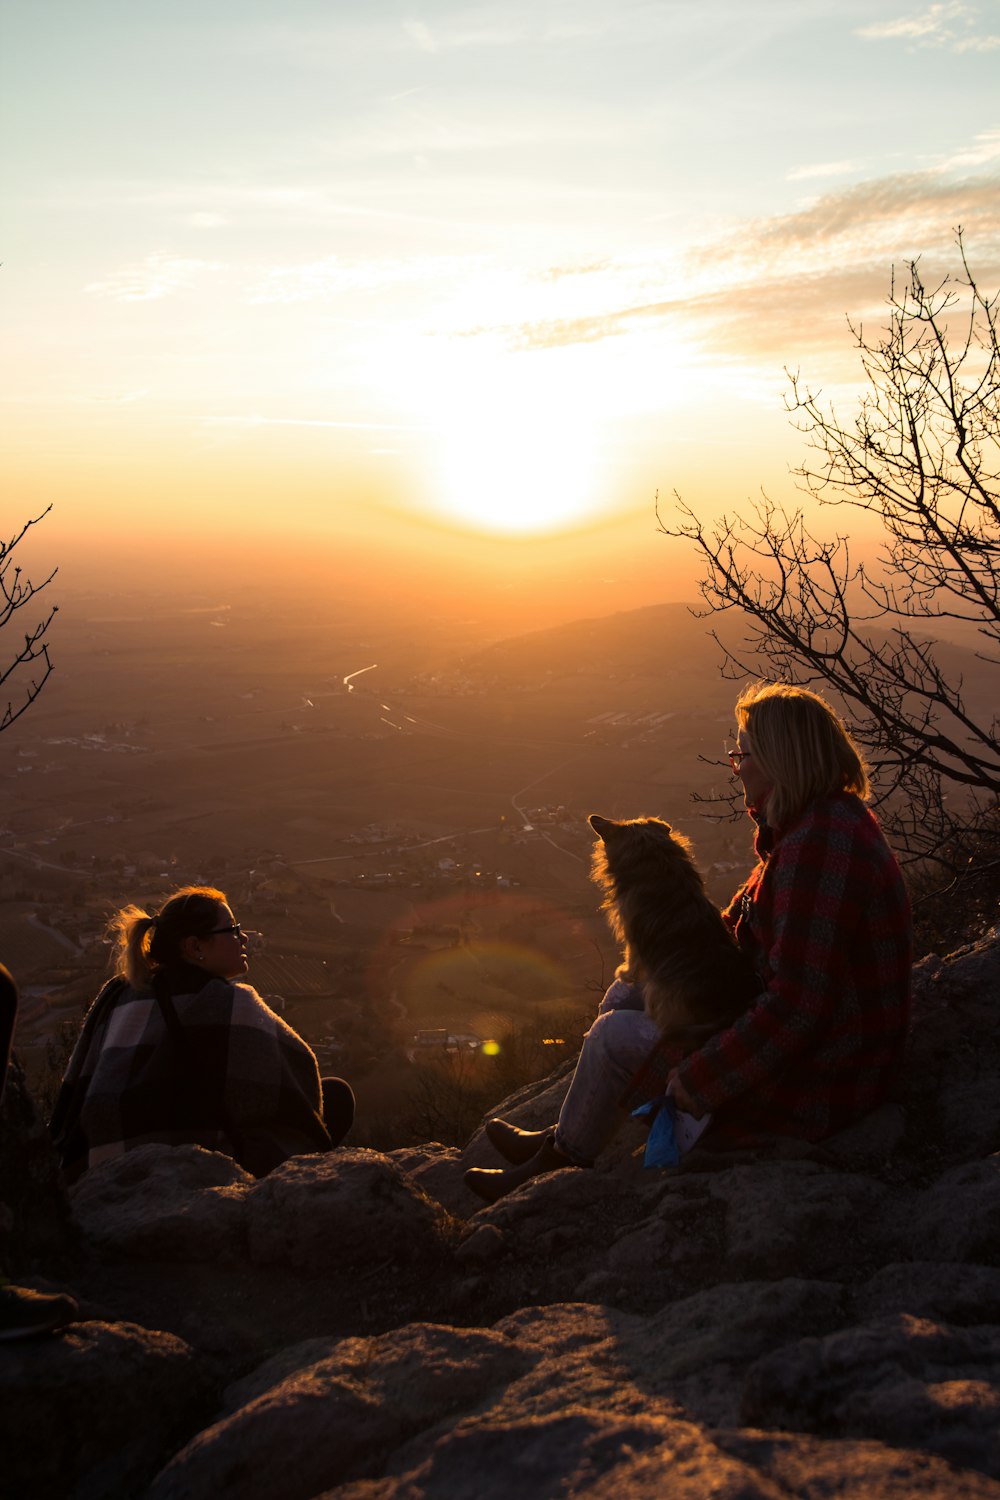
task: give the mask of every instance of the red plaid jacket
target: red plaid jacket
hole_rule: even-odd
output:
[[[689,1096],[715,1115],[710,1134],[745,1141],[776,1134],[818,1140],[845,1127],[884,1101],[898,1072],[909,1016],[912,952],[911,911],[900,869],[871,811],[854,795],[843,793],[817,800],[791,829],[775,840],[766,828],[757,833],[758,864],[723,915],[741,946],[752,958],[764,986],[756,1004],[730,1027],[679,1062],[668,1044],[659,1045],[630,1085],[629,1103],[661,1092],[672,1065]]]

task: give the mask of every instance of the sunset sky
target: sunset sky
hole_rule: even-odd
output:
[[[983,285],[1000,283],[1000,4],[893,0],[540,0],[466,5],[440,0],[4,0],[2,49],[4,232],[3,488],[10,518],[53,501],[52,543],[95,534],[287,533],[330,540],[416,523],[521,534],[617,523],[648,531],[654,493],[674,490],[713,515],[765,487],[779,495],[800,448],[781,405],[786,364],[842,399],[856,374],[845,313],[876,325],[893,266],[921,253],[928,276],[956,265],[952,231],[960,223]]]

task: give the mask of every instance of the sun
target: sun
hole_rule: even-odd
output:
[[[594,427],[583,414],[575,415],[551,392],[519,387],[511,375],[460,398],[441,427],[437,463],[440,481],[439,504],[452,520],[483,530],[511,534],[547,532],[580,525],[597,509],[597,439]]]
[[[463,530],[514,538],[584,529],[615,514],[627,504],[635,457],[632,445],[637,424],[649,425],[664,406],[671,408],[676,431],[700,374],[696,352],[674,331],[638,329],[618,337],[520,348],[507,327],[498,333],[475,326],[467,333],[396,329],[387,335],[372,366],[372,380],[415,436],[409,449],[415,483],[408,503],[423,512]]]
[[[581,526],[605,508],[602,493],[602,424],[580,363],[569,350],[514,353],[484,345],[456,349],[453,342],[432,362],[425,361],[421,371],[424,417],[430,438],[428,503],[439,515],[465,528],[505,535],[524,535],[558,531]]]

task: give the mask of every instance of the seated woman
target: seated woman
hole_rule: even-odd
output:
[[[192,885],[176,892],[154,917],[132,905],[119,911],[108,928],[117,938],[113,960],[116,972],[90,1009],[63,1080],[50,1126],[70,1181],[90,1167],[147,1143],[195,1144],[227,1154],[260,1177],[292,1155],[327,1151],[341,1142],[353,1122],[354,1095],[343,1079],[320,1079],[315,1054],[242,978],[248,969],[247,940],[221,891]]]
[[[866,767],[842,720],[818,694],[782,684],[759,684],[744,691],[736,704],[737,746],[728,756],[755,824],[758,864],[722,915],[761,978],[762,991],[747,1013],[684,1057],[656,1031],[636,991],[618,981],[608,993],[584,1042],[576,1071],[555,1128],[525,1132],[500,1119],[488,1122],[487,1135],[512,1166],[504,1171],[470,1169],[465,1182],[480,1196],[492,1202],[533,1175],[565,1166],[591,1166],[629,1110],[668,1089],[679,1108],[699,1119],[712,1112],[704,1144],[745,1144],[780,1135],[819,1140],[848,1126],[885,1100],[899,1070],[909,1015],[912,954],[911,912],[901,870],[866,802],[870,794]]]

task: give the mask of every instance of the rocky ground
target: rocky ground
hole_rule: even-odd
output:
[[[944,959],[929,957],[916,968],[914,1025],[900,1097],[850,1132],[814,1149],[791,1143],[725,1157],[697,1148],[676,1171],[645,1171],[640,1128],[630,1124],[594,1170],[553,1173],[488,1209],[465,1191],[465,1166],[496,1162],[480,1133],[461,1153],[434,1144],[384,1155],[360,1149],[295,1160],[256,1183],[228,1159],[198,1150],[149,1147],[90,1173],[62,1203],[41,1125],[16,1076],[8,1094],[0,1155],[2,1253],[25,1284],[74,1290],[83,1320],[57,1337],[4,1345],[0,1363],[0,1492],[13,1496],[175,1500],[314,1500],[329,1493],[352,1500],[547,1500],[554,1496],[742,1500],[1000,1497],[1000,941],[990,936]],[[499,1109],[526,1126],[554,1119],[569,1071],[516,1094]]]

